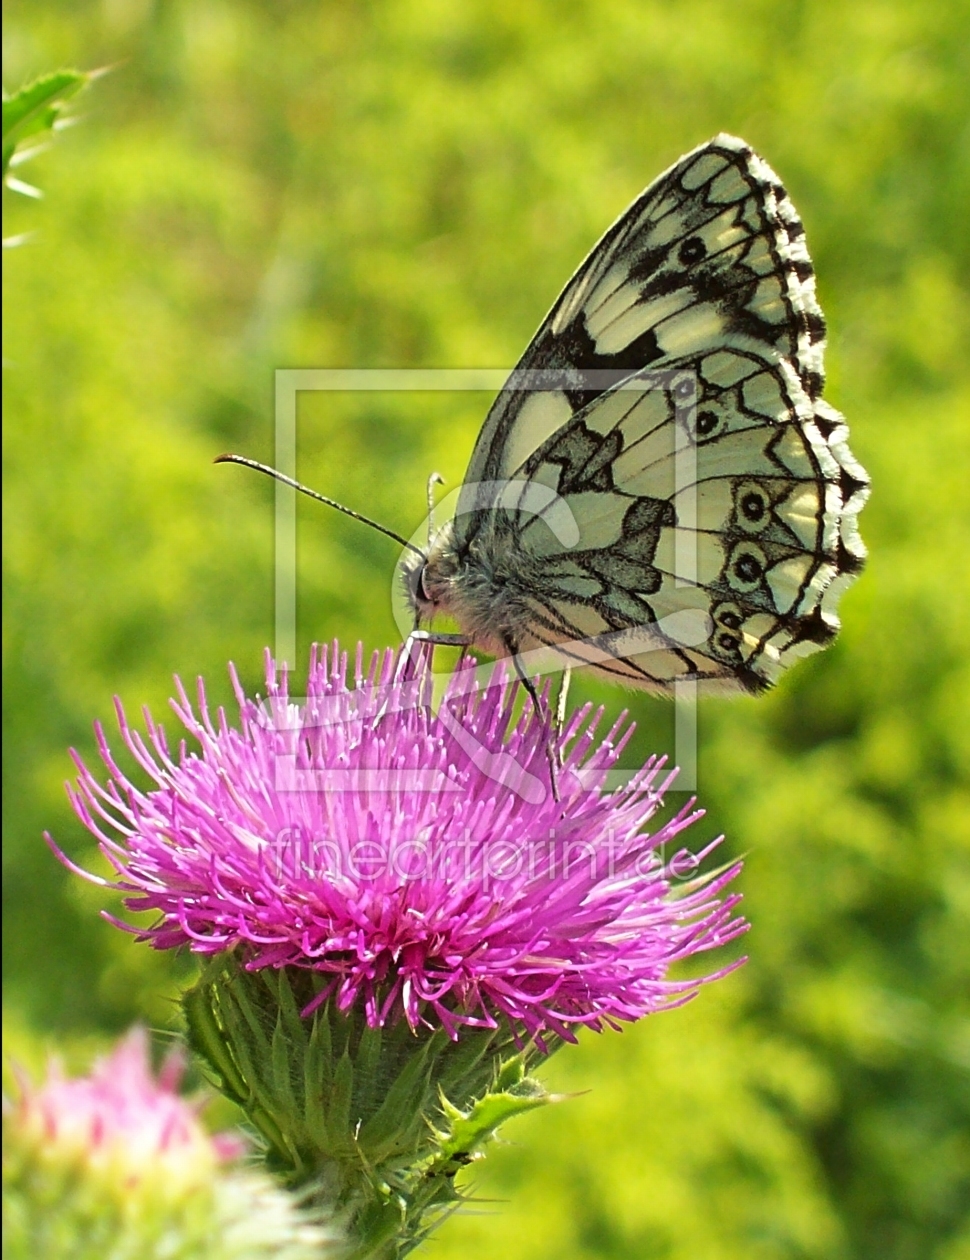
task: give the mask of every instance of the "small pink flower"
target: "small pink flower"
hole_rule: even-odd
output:
[[[411,1025],[440,1023],[454,1037],[462,1024],[493,1026],[500,1015],[530,1036],[552,1033],[573,1041],[575,1025],[615,1026],[689,999],[702,981],[668,980],[670,964],[729,942],[747,927],[733,912],[739,895],[719,896],[741,868],[738,862],[708,880],[693,873],[718,841],[696,854],[668,852],[677,836],[700,816],[691,803],[652,834],[645,830],[673,777],[655,757],[625,786],[609,793],[603,786],[632,730],[623,716],[598,744],[589,705],[574,715],[557,747],[557,792],[550,791],[552,730],[529,706],[513,721],[514,694],[499,666],[483,687],[471,661],[458,668],[436,714],[428,665],[391,652],[374,656],[365,676],[358,647],[354,689],[347,684],[347,658],[335,647],[311,655],[306,702],[298,707],[267,656],[267,702],[248,700],[231,670],[240,708],[238,728],[221,711],[211,719],[200,679],[196,714],[180,683],[173,709],[200,749],[171,755],[163,733],[146,712],[147,744],[117,708],[123,741],[154,787],[143,792],[118,767],[99,727],[97,735],[109,782],[103,787],[75,754],[80,778],[70,793],[74,808],[116,870],[129,910],[155,912],[152,925],[132,931],[158,948],[187,947],[201,955],[236,949],[249,969],[286,966],[311,969],[327,978],[319,1000],[333,994],[342,1011],[358,1003],[373,1027],[403,1015]]]
[[[81,1162],[89,1171],[103,1172],[129,1190],[144,1186],[153,1194],[176,1191],[207,1182],[218,1163],[240,1157],[245,1149],[240,1139],[230,1134],[210,1136],[199,1121],[197,1109],[176,1092],[185,1067],[180,1049],[169,1053],[157,1079],[152,1075],[147,1033],[137,1026],[122,1040],[108,1057],[96,1062],[88,1076],[67,1078],[56,1061],[49,1066],[47,1078],[38,1088],[21,1079],[21,1095],[13,1114],[20,1135],[35,1144],[46,1158]]]

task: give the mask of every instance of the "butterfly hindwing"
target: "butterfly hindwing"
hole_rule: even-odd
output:
[[[853,522],[861,502],[844,498],[841,456],[816,424],[814,405],[787,360],[772,364],[748,352],[718,350],[665,372],[645,372],[597,398],[543,443],[515,473],[516,496],[488,514],[478,541],[486,552],[517,569],[529,594],[529,613],[518,639],[531,645],[604,637],[603,643],[569,648],[577,660],[606,648],[600,670],[663,688],[679,677],[736,684],[755,690],[773,680],[788,658],[824,646],[838,626],[828,593],[838,575],[858,569],[862,553]],[[527,500],[535,484],[553,491],[546,506],[532,511]],[[557,521],[565,510],[575,522],[575,535],[565,547]]]

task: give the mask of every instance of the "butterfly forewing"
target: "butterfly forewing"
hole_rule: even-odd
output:
[[[855,522],[867,492],[867,476],[849,453],[843,418],[821,399],[824,326],[800,220],[775,174],[744,142],[722,135],[683,158],[652,184],[608,231],[566,287],[493,406],[476,445],[452,528],[455,552],[497,572],[516,595],[503,603],[503,627],[490,634],[515,651],[542,644],[568,645],[563,654],[633,683],[664,690],[679,678],[757,689],[771,682],[792,658],[825,645],[838,627],[834,604],[865,556]],[[462,620],[458,589],[452,608]]]
[[[814,293],[814,275],[800,222],[778,179],[742,140],[720,136],[681,159],[647,188],[603,237],[573,277],[543,323],[486,420],[469,467],[468,482],[481,482],[509,474],[507,452],[517,448],[514,432],[527,396],[516,388],[522,377],[540,370],[561,375],[565,399],[581,406],[588,398],[587,375],[597,370],[629,372],[726,343],[763,352],[767,347],[793,362],[811,394],[821,389],[821,344],[825,329]]]

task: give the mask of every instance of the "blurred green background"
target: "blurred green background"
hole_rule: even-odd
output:
[[[516,1124],[474,1178],[484,1204],[447,1224],[428,1255],[529,1258],[965,1260],[970,1254],[970,885],[968,549],[969,543],[970,12],[964,2],[805,0],[550,0],[529,5],[449,0],[248,3],[244,0],[19,0],[6,6],[5,85],[64,64],[116,67],[77,102],[83,121],[20,174],[46,189],[43,203],[7,195],[7,231],[37,234],[6,258],[5,299],[4,951],[8,1018],[26,1036],[88,1046],[140,1017],[171,1027],[174,994],[192,964],[153,954],[97,919],[106,896],[63,873],[39,838],[46,826],[83,862],[94,858],[62,795],[70,744],[90,753],[92,718],[110,718],[112,693],[162,709],[172,673],[204,674],[222,699],[229,657],[255,687],[272,630],[272,488],[254,475],[210,464],[224,448],[271,459],[274,367],[510,365],[584,252],[643,185],[683,152],[722,128],[745,136],[781,173],[805,221],[831,329],[828,396],[850,416],[854,447],[876,487],[862,523],[872,562],[843,602],[845,631],[835,648],[799,666],[769,698],[705,704],[700,713],[703,835],[727,831],[732,852],[744,852],[749,965],[684,1009],[564,1051],[545,1072],[552,1089],[588,1092]],[[421,521],[428,471],[459,481],[488,398],[439,395],[303,396],[299,420],[299,475],[407,533]],[[394,546],[331,513],[300,505],[299,636],[394,641],[389,595]],[[617,711],[628,698],[641,725],[638,748],[670,749],[672,710],[658,702],[579,685]]]

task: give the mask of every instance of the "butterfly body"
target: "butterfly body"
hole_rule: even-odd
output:
[[[439,615],[446,615],[458,623],[469,642],[490,655],[513,655],[536,646],[527,630],[530,620],[530,594],[541,585],[541,569],[532,553],[489,535],[471,540],[466,548],[458,549],[452,521],[436,533],[425,562],[411,562],[413,606],[419,620],[429,622]]]
[[[685,156],[652,184],[612,226],[569,282],[485,419],[452,519],[435,533],[426,557],[405,560],[405,584],[418,622],[448,614],[473,644],[501,656],[552,646],[567,664],[587,664],[607,677],[656,691],[670,691],[678,680],[694,680],[708,690],[763,690],[795,659],[827,645],[839,627],[835,605],[865,559],[855,520],[868,494],[868,477],[848,450],[845,420],[822,399],[824,327],[801,222],[775,174],[743,141],[721,135]]]

